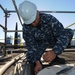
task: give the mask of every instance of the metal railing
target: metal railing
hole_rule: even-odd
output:
[[[22,26],[22,22],[19,14],[15,0],[12,0],[12,2],[14,6],[15,10],[5,10],[0,3],[0,6],[1,8],[5,14],[5,28],[7,28],[7,18],[9,17],[10,13],[17,13],[18,18]],[[75,11],[41,11],[39,12],[50,13],[75,13]],[[9,47],[6,45],[6,43],[7,32],[22,32],[22,30],[4,30],[5,33],[5,47]],[[72,24],[66,27],[68,27],[73,26],[75,23]],[[2,28],[4,29],[4,27]],[[11,47],[12,47],[12,46],[11,45]],[[23,47],[23,46],[22,45],[22,47]]]

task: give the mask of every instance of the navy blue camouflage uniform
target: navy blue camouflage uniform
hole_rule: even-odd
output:
[[[40,13],[40,21],[37,27],[32,26],[32,24],[27,25],[23,24],[23,37],[25,41],[28,51],[26,55],[27,57],[27,61],[31,62],[32,63],[36,62],[36,61],[40,60],[41,57],[44,52],[45,52],[46,48],[47,48],[51,45],[53,48],[52,49],[57,55],[61,54],[64,50],[64,48],[66,48],[71,40],[73,36],[73,31],[70,29],[64,29],[63,25],[53,16],[49,14]]]

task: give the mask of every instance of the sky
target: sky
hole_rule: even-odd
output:
[[[27,0],[30,1],[36,4],[38,10],[41,11],[75,11],[75,0]],[[51,14],[54,16],[62,23],[64,27],[66,27],[71,24],[74,23],[75,23],[75,13],[48,13]],[[18,30],[22,30],[22,27],[19,21],[18,17],[16,13],[10,13],[10,16],[7,20],[7,29],[10,30],[15,30],[15,26],[17,22],[18,25]],[[14,6],[12,2],[12,0],[0,0],[0,4],[2,5],[4,9],[11,10],[15,10]],[[0,24],[4,26],[5,26],[5,16],[4,18],[5,15],[1,9],[0,7]],[[4,42],[5,34],[4,35],[4,31],[0,26],[0,42]],[[25,0],[15,0],[17,7],[19,7],[19,4],[23,2]],[[9,32],[8,31],[7,36],[12,36],[14,39],[14,32]],[[68,28],[75,29],[75,25],[74,25]],[[21,38],[22,37],[22,33],[20,31],[19,33],[21,34]]]

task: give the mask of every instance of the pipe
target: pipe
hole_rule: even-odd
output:
[[[9,62],[3,66],[0,70],[0,75],[4,75],[3,74],[7,69],[9,67],[15,62],[22,58],[24,55],[23,53],[14,58]]]
[[[16,4],[15,0],[12,0],[14,6],[16,11],[21,24],[22,26],[22,22],[20,18],[18,10]]]
[[[7,13],[4,8],[3,8],[1,4],[0,5],[0,6],[4,13],[7,14]]]
[[[7,28],[6,28],[0,24],[0,28],[1,27],[5,30],[7,30]]]
[[[35,75],[34,70],[34,65],[29,63],[30,62],[26,62],[24,65],[23,75]]]
[[[6,45],[7,43],[6,42],[7,32],[5,32],[5,47],[4,51],[4,55],[5,57],[7,53],[6,50]],[[5,28],[7,28],[7,22],[8,14],[6,12],[5,17]],[[7,11],[7,10],[6,9],[6,11]]]
[[[3,32],[24,32],[21,30],[6,30]]]
[[[23,32],[23,30],[5,30],[5,32]],[[75,31],[74,29],[73,31]]]
[[[41,11],[39,12],[50,13],[75,13],[75,11]]]
[[[75,13],[75,11],[41,11],[39,12],[50,13]],[[6,12],[10,13],[12,12],[13,13],[17,12],[14,10],[10,10]]]

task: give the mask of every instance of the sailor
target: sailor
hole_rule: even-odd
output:
[[[62,53],[66,47],[67,47],[73,36],[73,32],[72,29],[65,29],[63,25],[61,25],[63,24],[59,22],[57,18],[56,18],[50,14],[41,13],[38,9],[37,11],[37,6],[33,3],[29,1],[26,1],[22,2],[19,6],[19,13],[22,18],[24,22],[23,27],[23,39],[25,40],[26,46],[28,50],[26,54],[27,60],[30,64],[31,63],[35,64],[35,68],[34,69],[36,75],[42,68],[42,65],[40,61],[43,54],[43,57],[44,61],[49,62],[51,62],[51,64],[55,62],[58,63],[63,64],[65,63],[65,59],[61,58],[58,57],[58,55],[62,54]],[[52,50],[49,51],[45,53],[45,51],[48,47],[52,47]]]

